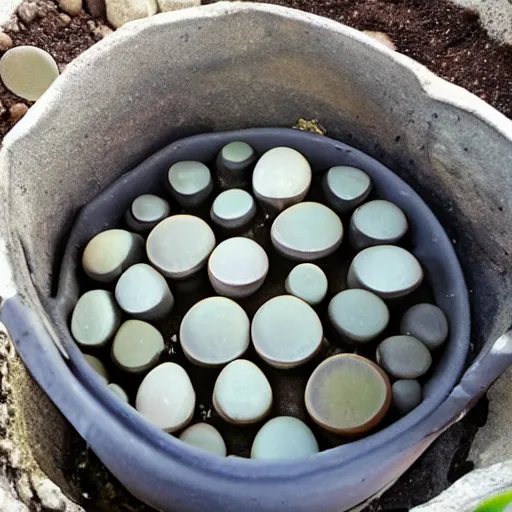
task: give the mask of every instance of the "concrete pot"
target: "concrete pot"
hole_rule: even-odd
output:
[[[358,32],[328,20],[287,9],[255,4],[220,4],[168,14],[129,24],[82,55],[57,81],[4,140],[0,156],[0,292],[2,299],[0,320],[6,324],[21,357],[39,384],[117,478],[138,498],[163,511],[345,511],[388,486],[406,470],[441,432],[460,418],[512,361],[512,337],[506,333],[512,322],[512,176],[509,171],[512,142],[512,123],[478,98],[439,79],[412,60],[384,48]],[[170,142],[191,134],[254,127],[293,126],[299,117],[319,119],[332,137],[358,148],[390,167],[419,192],[449,233],[464,270],[472,307],[473,362],[456,386],[426,407],[368,438],[325,452],[304,464],[258,463],[236,459],[221,460],[197,453],[162,434],[113,401],[79,356],[67,332],[55,317],[55,296],[63,290],[73,293],[73,282],[59,281],[60,252],[78,210],[121,175]]]

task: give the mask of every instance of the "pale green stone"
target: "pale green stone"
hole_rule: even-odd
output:
[[[108,384],[109,380],[109,375],[104,364],[97,357],[86,354],[84,354],[84,357],[89,364],[96,372],[105,383]]]
[[[305,263],[295,266],[288,276],[285,282],[285,288],[288,293],[301,299],[313,306],[319,304],[326,296],[328,288],[328,282],[325,273],[316,265],[309,263]]]
[[[136,221],[150,223],[162,220],[168,216],[170,212],[170,206],[163,198],[150,194],[145,194],[138,197],[132,202],[131,209],[132,214]]]
[[[120,386],[114,383],[110,383],[107,387],[119,398],[125,403],[129,403],[129,398],[127,394],[124,389]]]
[[[344,213],[356,206],[366,199],[371,189],[371,181],[369,176],[361,170],[353,167],[345,166],[336,166],[331,168],[324,176],[322,184],[325,195],[329,203],[333,209],[340,213]]]
[[[185,443],[200,449],[222,457],[226,457],[227,451],[225,443],[220,433],[211,425],[204,423],[199,423],[189,427],[180,435],[179,439]]]
[[[217,224],[222,227],[230,229],[237,228],[244,226],[254,217],[256,210],[255,201],[249,193],[241,189],[230,189],[219,194],[212,204],[210,215],[212,220]]]

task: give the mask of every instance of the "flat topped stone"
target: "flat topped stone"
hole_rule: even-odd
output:
[[[370,430],[380,423],[389,409],[391,401],[391,388],[388,377],[379,367],[369,360],[353,354],[343,354],[328,358],[315,369],[308,381],[305,393],[305,401],[307,410],[314,421],[324,428],[337,434],[344,435],[360,434]]]
[[[203,267],[215,246],[215,236],[208,224],[198,217],[190,215],[175,215],[160,222],[151,232],[147,240],[146,247],[148,257],[152,264],[166,276],[175,279],[181,279],[191,276]]]
[[[171,166],[168,172],[168,180],[172,193],[181,206],[186,207],[197,207],[205,200],[213,189],[213,184],[211,174],[209,168],[203,163],[196,161],[182,161],[176,163]]]
[[[133,218],[140,223],[149,224],[154,224],[159,222],[169,216],[171,210],[168,202],[161,197],[151,194],[145,194],[136,198],[132,203],[130,208]]]
[[[312,306],[319,304],[326,296],[328,288],[328,280],[321,268],[314,264],[308,263],[304,263],[298,265],[292,269],[285,282],[285,288],[288,293],[297,297],[303,300]]]
[[[288,208],[277,216],[271,228],[271,240],[277,251],[289,258],[301,261],[312,261],[327,256],[333,252],[340,246],[343,236],[343,225],[337,214],[322,204],[313,202],[303,202]]]
[[[2,57],[0,61],[0,77],[5,86],[12,92],[18,96],[30,101],[36,101],[50,86],[59,75],[58,67],[53,57],[47,52],[34,46],[18,46],[7,51]]]
[[[245,142],[241,141],[235,141],[228,144],[223,147],[220,154],[222,159],[222,163],[227,167],[232,168],[237,168],[246,166],[248,162],[254,161],[255,153],[253,148]]]
[[[394,382],[392,386],[392,407],[402,415],[404,415],[410,412],[420,404],[422,400],[422,388],[418,381],[407,379],[401,379]]]
[[[154,425],[170,433],[174,432],[183,428],[191,421],[195,406],[195,393],[188,375],[182,367],[175,363],[166,362],[160,365],[149,372],[140,385],[136,397],[136,409]]]
[[[402,238],[405,234],[408,228],[408,222],[406,216],[399,207],[389,201],[381,200],[374,200],[359,206],[354,212],[351,218],[349,233],[351,243],[354,248],[358,250],[375,245],[393,244]]]
[[[312,176],[311,166],[304,156],[294,149],[287,147],[276,147],[263,154],[256,164],[253,175],[253,190],[257,198],[264,203],[277,209],[281,210],[304,199],[310,187]]]
[[[233,298],[242,298],[253,294],[261,287],[267,275],[269,268],[269,260],[263,248],[251,239],[240,237],[232,237],[219,244],[212,253],[208,262],[208,273],[211,284],[217,293]]]
[[[166,317],[172,310],[174,303],[174,298],[165,279],[159,272],[149,265],[142,263],[134,265],[125,271],[118,280],[115,290],[116,299],[120,307],[128,314],[136,318],[146,320],[157,320]]]
[[[370,177],[363,170],[348,166],[336,166],[329,169],[323,178],[322,185],[324,193],[328,202],[333,209],[339,213],[345,213],[354,208],[364,201],[369,194],[372,186]]]
[[[425,374],[429,369],[432,363],[432,358],[430,353],[423,343],[412,336],[399,335],[390,337],[381,342],[377,348],[377,363],[385,369],[389,374],[398,379],[415,379]]]
[[[111,352],[114,363],[124,371],[136,373],[146,371],[154,366],[158,361],[165,347],[163,337],[159,331],[153,326],[146,322],[138,320],[127,320],[120,327],[114,339]]]
[[[268,381],[264,374],[254,363],[242,359],[238,359],[228,364],[220,373],[215,384],[213,394],[213,405],[218,414],[226,421],[237,424],[250,424],[261,420],[269,413],[272,405],[272,390]]]
[[[423,270],[417,259],[409,252],[399,247],[390,245],[382,245],[365,249],[356,255],[350,266],[347,278],[349,288],[362,288],[367,289],[385,299],[395,298],[406,295],[416,289],[420,284],[423,278]]]
[[[254,316],[251,328],[251,334],[254,347],[259,356],[269,364],[277,368],[289,368],[301,365],[312,358],[319,350],[323,336],[323,330],[321,322],[317,314],[312,307],[302,300],[290,295],[283,295],[270,299],[259,308]]]
[[[210,213],[211,219],[220,226],[229,229],[239,228],[250,222],[256,213],[256,206],[253,197],[247,192],[241,189],[231,189],[223,192],[217,196],[212,205]]]
[[[363,343],[367,342],[377,337],[387,327],[390,317],[388,308],[382,299],[373,293],[366,290],[358,289],[351,289],[342,291],[333,297],[330,302],[328,308],[328,315],[331,322],[337,331],[341,336],[354,342]]]
[[[448,336],[448,321],[443,311],[438,307],[432,304],[423,303],[414,306],[407,310],[401,320],[400,329],[401,334],[407,335],[411,335],[417,338],[431,350],[435,350],[444,344]]]
[[[125,403],[129,403],[129,399],[128,395],[124,389],[120,386],[119,385],[114,383],[110,383],[107,387],[120,399]]]
[[[100,377],[102,381],[107,385],[109,381],[109,375],[107,370],[105,366],[101,360],[94,356],[88,354],[84,354],[84,358],[88,363]]]
[[[183,319],[180,328],[180,342],[185,355],[194,363],[209,366],[218,366],[223,365],[241,356],[248,348],[250,341],[250,321],[242,307],[232,300],[225,297],[210,297],[195,304],[187,313]]]
[[[80,297],[73,311],[71,322],[71,332],[77,343],[83,346],[96,347],[104,346],[114,335],[120,325],[121,317],[121,312],[115,301],[113,294],[104,290],[93,290],[86,293]]]
[[[262,460],[288,460],[305,458],[313,455],[319,451],[318,443],[311,429],[303,422],[298,419],[288,416],[281,416],[269,420],[258,432],[254,440],[251,450],[251,458]]]
[[[203,450],[222,457],[226,457],[227,451],[225,443],[220,433],[212,426],[206,423],[198,423],[189,427],[181,433],[179,439],[184,442],[199,449]]]
[[[87,275],[93,279],[100,282],[113,282],[130,266],[141,261],[144,256],[144,240],[140,235],[119,229],[110,229],[102,232],[93,237],[86,246],[82,258],[82,266]]]
[[[218,155],[216,162],[217,175],[222,187],[232,188],[235,187],[245,187],[249,185],[251,180],[251,173],[257,156],[253,148],[248,144],[242,141],[234,141],[224,146]]]

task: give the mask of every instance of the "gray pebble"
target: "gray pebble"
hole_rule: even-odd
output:
[[[422,389],[420,384],[416,380],[402,379],[393,383],[392,388],[392,407],[402,415],[405,415],[418,406],[422,400]]]
[[[447,338],[448,334],[448,322],[446,316],[440,308],[432,304],[423,303],[414,306],[407,310],[402,319],[400,327],[400,333],[414,336],[427,346],[430,350],[434,350],[443,345]]]

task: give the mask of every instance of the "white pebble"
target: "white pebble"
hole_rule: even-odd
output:
[[[179,439],[184,442],[190,445],[200,449],[222,457],[226,457],[227,451],[225,443],[220,433],[211,425],[204,423],[198,423],[189,427],[180,435]]]
[[[369,194],[372,186],[370,178],[366,173],[359,169],[347,166],[334,166],[324,176],[322,184],[325,196],[332,208],[339,213],[345,213],[354,208],[364,201]]]
[[[251,328],[252,341],[259,356],[269,364],[277,368],[290,368],[298,366],[311,359],[319,350],[323,336],[323,330],[321,322],[317,314],[306,302],[291,295],[282,295],[271,299],[262,305],[254,316]]]
[[[195,161],[183,161],[173,164],[170,168],[168,174],[168,179],[173,195],[182,207],[196,207],[206,200],[208,196],[213,189],[213,184],[209,168],[203,163]]]
[[[234,237],[224,241],[215,248],[208,262],[208,273],[212,286],[218,294],[233,298],[242,298],[253,294],[261,287],[267,275],[269,268],[269,259],[261,246],[252,240],[241,237]]]
[[[313,202],[305,202],[293,206],[287,209],[276,218],[271,228],[271,240],[277,251],[289,258],[301,261],[312,261],[327,256],[335,251],[340,246],[343,236],[343,228],[341,220],[334,212],[322,204]]]
[[[112,347],[112,358],[116,365],[124,371],[136,373],[146,371],[156,365],[164,349],[164,342],[163,337],[159,331],[149,323],[138,320],[127,320],[120,327],[114,339]]]
[[[239,358],[227,365],[220,373],[215,384],[213,394],[213,405],[218,414],[226,421],[237,424],[251,424],[263,419],[270,411],[272,404],[272,390],[268,381],[264,374],[254,363]]]
[[[107,387],[118,397],[125,403],[129,403],[129,399],[128,395],[122,387],[114,383],[110,383]]]
[[[407,218],[400,208],[391,202],[383,200],[375,200],[364,204],[356,209],[351,218],[349,231],[349,235],[352,246],[358,250],[377,245],[393,244],[402,238],[405,234],[408,228]]]
[[[328,288],[328,283],[326,275],[317,265],[309,263],[304,263],[298,265],[292,269],[285,282],[285,288],[288,293],[297,297],[303,300],[312,306],[319,304],[326,296]]]
[[[71,322],[71,331],[74,338],[81,346],[98,347],[105,345],[114,335],[120,324],[121,316],[121,312],[116,303],[113,296],[110,292],[103,290],[92,290],[81,296],[76,305],[73,311]]]
[[[160,222],[151,232],[147,240],[147,255],[152,264],[166,276],[175,279],[185,279],[198,271],[205,265],[208,258],[215,246],[215,236],[208,224],[198,217],[190,215],[175,215]]]
[[[169,216],[170,212],[170,207],[168,202],[158,196],[150,194],[145,194],[136,198],[132,203],[129,211],[126,217],[127,222],[130,228],[138,231],[144,229],[152,228],[159,222]]]
[[[304,156],[294,149],[287,147],[276,147],[264,153],[255,166],[253,177],[253,190],[257,198],[264,203],[280,210],[303,200],[309,189],[312,177],[311,166]]]
[[[167,362],[158,366],[146,375],[138,390],[136,398],[136,409],[153,424],[166,431],[172,433],[185,427],[191,420],[194,412],[196,396],[189,377],[185,370],[177,364]]]
[[[366,290],[358,289],[349,289],[339,293],[331,299],[328,308],[328,315],[330,320],[337,331],[341,336],[345,337],[354,342],[363,343],[367,342],[377,337],[387,327],[390,317],[388,307],[382,299],[373,293]]]
[[[147,320],[157,320],[165,317],[170,313],[174,304],[174,299],[167,283],[163,276],[151,266],[144,263],[139,263],[129,268],[122,274],[117,283],[115,290],[116,299],[121,308],[128,314],[138,319]]]
[[[231,189],[223,192],[215,199],[212,205],[210,215],[212,220],[218,225],[227,229],[234,229],[242,227],[251,221],[256,212],[256,208],[255,201],[249,193],[241,189]]]
[[[250,341],[250,321],[243,308],[233,301],[225,297],[210,297],[195,304],[187,313],[183,319],[180,328],[180,342],[186,356],[194,363],[207,366],[218,366],[223,365],[241,356],[248,348]]]
[[[313,455],[319,451],[318,443],[311,429],[304,423],[298,419],[288,416],[281,416],[269,420],[258,432],[254,440],[251,450],[251,458],[262,460],[284,460],[299,459],[309,457]]]
[[[100,377],[102,381],[107,385],[109,381],[109,375],[105,366],[97,357],[86,354],[84,354],[84,357],[88,363],[95,371]]]
[[[144,239],[139,235],[124,230],[116,229],[112,229],[100,233],[91,239],[85,248],[82,259],[82,264],[84,269],[88,276],[97,281],[102,282],[112,282],[118,278],[124,271],[132,265],[141,262],[144,256]]]
[[[50,86],[59,75],[58,67],[52,56],[47,52],[39,48],[32,46],[18,46],[7,51],[0,60],[0,77],[5,86],[12,92],[18,96],[30,101],[36,101]]]
[[[350,266],[347,279],[348,287],[353,288],[362,288],[367,289],[385,299],[400,297],[410,293],[419,286],[423,278],[423,270],[417,259],[409,252],[399,247],[388,245],[382,245],[365,249],[356,255]]]

